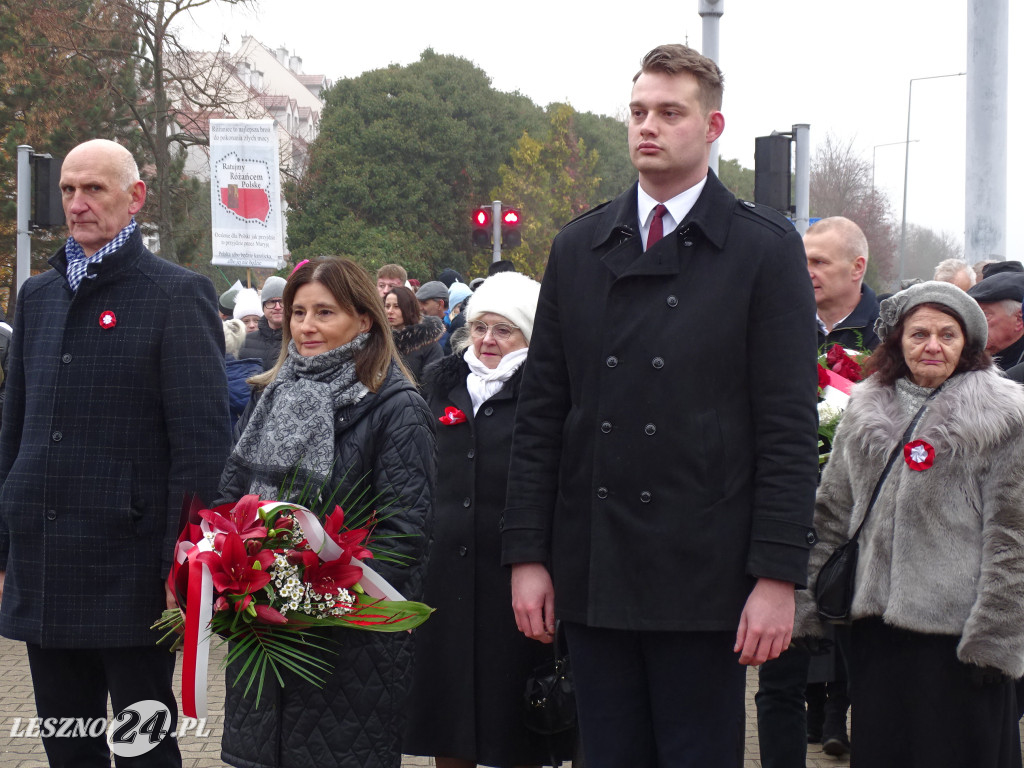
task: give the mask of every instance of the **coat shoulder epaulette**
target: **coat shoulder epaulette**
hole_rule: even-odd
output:
[[[737,214],[759,223],[779,235],[784,235],[794,230],[792,222],[774,208],[736,198]]]

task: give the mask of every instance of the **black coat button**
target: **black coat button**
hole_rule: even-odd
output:
[[[814,530],[809,530],[806,535],[806,540],[809,545],[813,545],[818,541],[816,534]]]
[[[640,499],[642,503],[649,503],[652,497],[650,492],[646,491],[642,491],[640,495]]]
[[[471,499],[468,497],[466,497],[463,502],[464,509],[465,508],[469,508],[471,505]]]
[[[616,367],[618,363],[617,357],[613,356],[609,356],[606,360],[607,367],[612,368]]]
[[[606,434],[612,432],[612,424],[607,421],[603,421],[600,427],[601,431]]]
[[[493,407],[487,406],[484,410],[484,414],[485,416],[489,416],[493,415],[494,411]]]
[[[652,365],[655,369],[659,369],[663,368],[665,363],[662,357],[656,357],[652,359]]]
[[[656,425],[650,423],[645,426],[644,431],[646,435],[651,436],[656,433]]]
[[[46,518],[52,521],[57,518],[57,511],[52,509],[46,511]]]
[[[467,547],[461,545],[458,549],[458,554],[463,557],[467,556],[468,551]]]
[[[693,245],[693,241],[688,239],[687,239],[683,241],[684,248],[685,247],[690,247]]]
[[[475,449],[472,448],[468,450],[467,454],[467,458],[472,459],[475,457]]]
[[[599,499],[603,499],[607,498],[608,494],[607,488],[603,487],[599,487],[597,490],[597,496]]]
[[[678,306],[678,301],[677,296],[671,295],[667,297],[666,302],[669,307],[674,308]]]
[[[54,442],[58,442],[62,440],[62,433],[59,431],[54,431],[51,436],[51,437]]]
[[[66,364],[71,362],[73,358],[71,354],[69,353],[65,353],[62,357],[62,362]]]

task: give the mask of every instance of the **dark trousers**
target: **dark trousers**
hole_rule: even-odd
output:
[[[807,684],[810,653],[802,646],[792,646],[777,658],[766,662],[759,669],[759,686],[755,698],[760,756],[762,768],[802,768],[806,765],[807,743],[807,712],[805,706],[805,689]]]
[[[176,730],[177,708],[171,683],[176,656],[162,647],[95,649],[53,649],[27,644],[38,718],[106,718],[108,692],[113,715],[140,701],[155,700],[167,705],[171,716],[169,735]],[[105,733],[97,737],[60,738],[52,737],[42,739],[51,768],[110,768],[110,758]],[[117,767],[180,768],[182,764],[176,738],[168,735],[153,749],[136,758],[114,757]]]
[[[740,768],[743,762],[745,669],[731,649],[736,637],[732,632],[645,632],[594,628],[566,622],[565,626],[575,682],[580,728],[587,768]]]

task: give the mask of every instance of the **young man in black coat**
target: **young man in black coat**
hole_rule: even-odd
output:
[[[709,147],[723,131],[721,72],[713,62],[682,45],[666,45],[649,52],[633,84],[628,134],[631,158],[639,173],[639,185],[567,225],[552,243],[517,414],[503,533],[503,562],[512,566],[513,609],[521,632],[550,643],[557,615],[566,625],[587,767],[680,765],[713,768],[742,765],[745,666],[776,657],[790,644],[794,612],[794,586],[805,586],[817,468],[814,300],[800,236],[779,213],[736,200],[708,168]]]
[[[173,601],[165,586],[184,498],[192,493],[211,501],[230,446],[223,332],[211,281],[154,256],[145,247],[133,217],[143,206],[146,190],[130,152],[111,141],[93,140],[72,149],[63,163],[60,183],[70,238],[50,260],[53,269],[28,280],[18,294],[0,444],[0,634],[26,643],[39,718],[106,718],[108,692],[115,715],[133,709],[120,721],[131,740],[114,746],[119,766],[132,750],[146,766],[181,766],[176,739],[164,734],[175,727],[177,712],[171,681],[175,656],[154,644],[159,635],[148,628]],[[51,765],[110,766],[105,733],[98,735],[42,739]],[[152,700],[159,702],[162,716],[136,704]]]

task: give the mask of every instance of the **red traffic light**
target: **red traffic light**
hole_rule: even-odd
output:
[[[490,222],[491,214],[489,209],[480,207],[473,211],[473,223],[475,227],[482,228],[489,226]]]
[[[502,222],[505,227],[517,227],[520,223],[520,213],[515,209],[506,209],[502,215]]]

